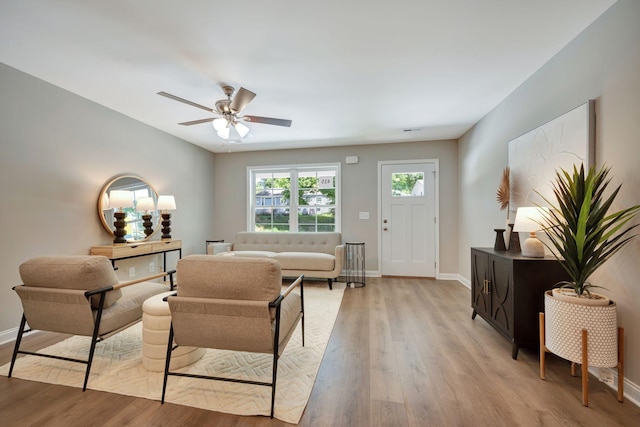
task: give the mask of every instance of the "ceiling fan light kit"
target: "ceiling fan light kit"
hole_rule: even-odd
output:
[[[210,108],[165,92],[158,92],[159,95],[196,107],[221,116],[223,117],[202,119],[186,122],[178,123],[187,126],[211,122],[218,136],[226,140],[231,138],[238,139],[246,137],[250,132],[250,128],[243,124],[242,121],[273,125],[287,127],[291,126],[292,121],[290,120],[248,115],[242,117],[240,114],[248,104],[252,101],[256,94],[242,87],[238,91],[235,97],[231,98],[235,91],[232,86],[226,85],[221,88],[228,99],[219,100],[215,104],[215,109]]]

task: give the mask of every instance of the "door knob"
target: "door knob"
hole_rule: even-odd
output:
[[[389,220],[385,219],[384,218],[383,223],[387,224],[385,223],[388,223],[388,221]]]
[[[386,227],[384,227],[383,230],[386,231],[389,229]]]

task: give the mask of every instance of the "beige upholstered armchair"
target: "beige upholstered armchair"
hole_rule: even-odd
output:
[[[304,345],[304,302],[303,275],[299,277],[283,291],[280,264],[273,259],[261,258],[225,257],[205,255],[192,255],[179,260],[177,268],[177,279],[179,284],[177,295],[166,297],[173,317],[168,342],[162,397],[164,403],[168,375],[238,382],[271,387],[271,416],[273,418],[278,360],[298,323],[302,319],[302,345]],[[186,346],[273,354],[272,382],[263,382],[197,375],[169,371],[172,350],[180,346]],[[292,292],[298,286],[301,293]]]
[[[83,391],[86,389],[96,343],[140,321],[142,317],[142,304],[149,297],[170,290],[170,285],[148,281],[153,279],[169,275],[172,289],[173,285],[172,273],[162,273],[139,279],[120,283],[108,258],[101,256],[49,256],[34,258],[20,265],[19,270],[23,284],[14,288],[21,300],[24,311],[15,345],[8,376],[11,377],[17,355],[26,354],[46,357],[80,363],[87,365],[83,387]],[[41,330],[92,337],[87,360],[74,359],[46,354],[23,351],[19,349],[23,333],[32,330]],[[25,326],[28,322],[29,329],[25,331]]]

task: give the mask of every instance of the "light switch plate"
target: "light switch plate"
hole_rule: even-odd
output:
[[[363,220],[364,219],[369,219],[369,212],[359,212],[359,219]]]

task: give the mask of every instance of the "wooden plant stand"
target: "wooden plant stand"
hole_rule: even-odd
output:
[[[582,328],[582,358],[581,371],[582,383],[583,405],[589,407],[588,386],[588,381],[589,377],[588,368],[588,331]],[[618,326],[618,362],[617,366],[618,374],[618,394],[617,398],[619,402],[624,402],[624,328]],[[540,378],[545,381],[545,356],[547,352],[552,352],[545,347],[545,313],[539,313],[540,347]],[[576,363],[571,362],[571,375],[576,377]]]

